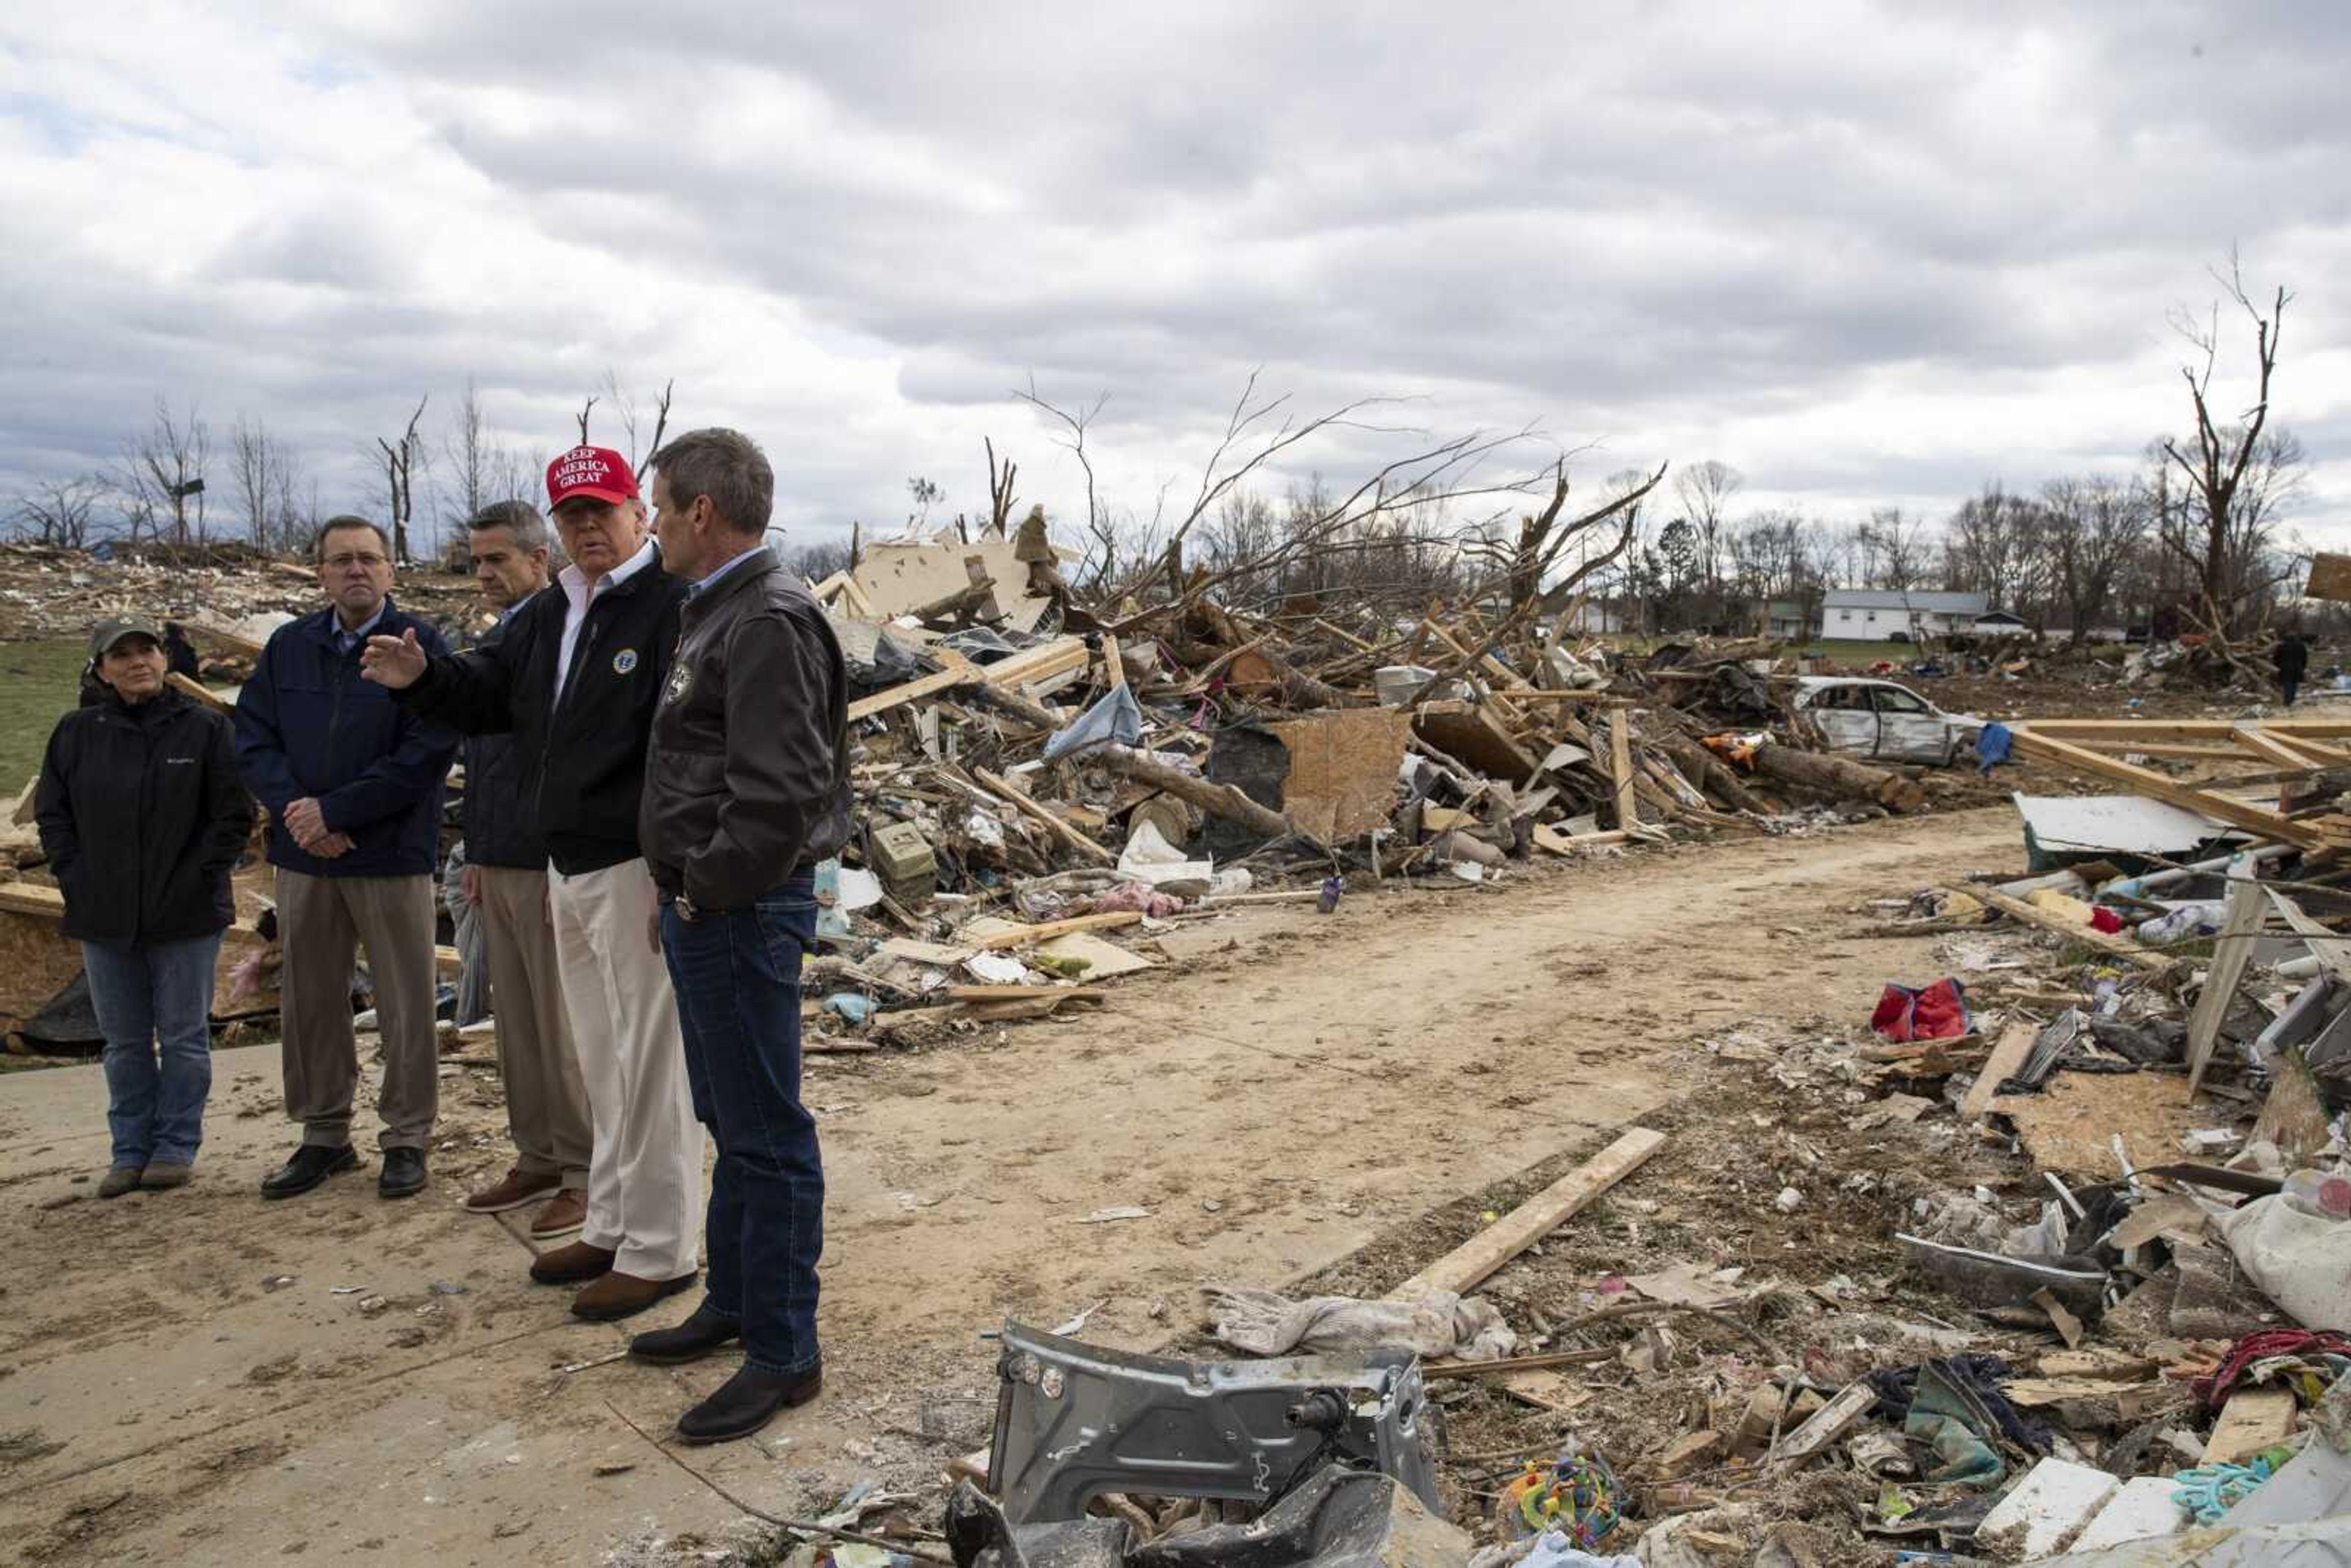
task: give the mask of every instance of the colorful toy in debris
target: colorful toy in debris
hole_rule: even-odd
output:
[[[1581,1548],[1591,1548],[1606,1539],[1619,1524],[1618,1483],[1605,1462],[1596,1455],[1568,1453],[1547,1469],[1540,1461],[1529,1460],[1526,1471],[1505,1489],[1499,1507],[1502,1521],[1518,1537],[1557,1531]]]

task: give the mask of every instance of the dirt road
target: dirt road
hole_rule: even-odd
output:
[[[828,1396],[753,1442],[685,1456],[758,1506],[810,1514],[860,1476],[911,1480],[983,1440],[994,1373],[982,1333],[1008,1313],[1052,1325],[1097,1302],[1088,1337],[1148,1344],[1191,1322],[1204,1281],[1278,1283],[1323,1267],[1436,1207],[1588,1145],[1671,1096],[1692,1036],[1740,1019],[1865,1010],[1908,945],[1837,942],[1862,900],[2019,859],[2012,817],[1980,811],[1830,833],[1635,855],[1496,888],[1353,897],[1330,920],[1285,905],[1188,925],[1166,943],[1178,964],[1122,983],[1102,1015],[966,1040],[920,1055],[817,1061],[810,1072],[831,1179],[824,1273]],[[289,1204],[263,1206],[252,1189],[291,1142],[277,1114],[275,1049],[220,1052],[203,1172],[192,1189],[101,1204],[88,1196],[107,1148],[95,1068],[0,1078],[0,1562],[246,1563],[287,1555],[446,1563],[639,1561],[651,1537],[714,1536],[736,1515],[616,1416],[661,1435],[682,1406],[726,1375],[725,1364],[666,1373],[611,1361],[626,1331],[570,1320],[561,1293],[524,1283],[528,1248],[514,1229],[455,1211],[456,1193],[504,1157],[494,1081],[447,1068],[436,1185],[423,1200],[385,1206],[358,1176]],[[1148,1218],[1087,1224],[1111,1207],[1141,1207]]]

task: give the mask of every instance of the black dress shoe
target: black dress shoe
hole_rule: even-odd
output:
[[[820,1364],[799,1373],[780,1375],[746,1365],[716,1391],[681,1416],[676,1427],[682,1440],[702,1445],[736,1439],[756,1433],[784,1409],[810,1402],[820,1394],[822,1380]]]
[[[657,1364],[677,1364],[692,1362],[712,1354],[739,1338],[739,1321],[722,1316],[704,1305],[674,1327],[636,1334],[632,1339],[627,1352],[632,1359]]]
[[[426,1162],[422,1150],[407,1147],[395,1147],[385,1150],[378,1184],[379,1197],[389,1199],[405,1197],[421,1192],[427,1184]]]
[[[331,1175],[356,1168],[360,1161],[351,1146],[331,1147],[306,1145],[300,1145],[281,1169],[264,1179],[260,1189],[265,1199],[285,1199],[313,1190]]]

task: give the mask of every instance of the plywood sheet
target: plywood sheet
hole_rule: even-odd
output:
[[[1540,769],[1537,760],[1517,744],[1484,710],[1456,703],[1425,704],[1413,717],[1415,730],[1433,746],[1485,776],[1515,784],[1528,780]]]
[[[2058,1071],[2042,1093],[1995,1098],[1991,1108],[2013,1122],[2029,1156],[2042,1168],[2071,1177],[2120,1179],[2110,1139],[2119,1134],[2135,1168],[2179,1159],[2184,1133],[2227,1120],[2227,1113],[2209,1103],[2192,1103],[2179,1076],[2155,1073],[2096,1074]]]
[[[1290,770],[1282,786],[1284,811],[1310,835],[1327,845],[1344,843],[1387,824],[1394,805],[1395,790],[1412,720],[1403,712],[1384,708],[1318,711],[1266,726],[1290,753]]]
[[[2320,553],[2314,556],[2304,593],[2304,597],[2332,601],[2351,601],[2351,556]]]

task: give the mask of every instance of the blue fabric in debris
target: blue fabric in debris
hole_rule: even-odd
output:
[[[1121,685],[1104,695],[1071,725],[1056,733],[1048,740],[1043,752],[1044,760],[1051,761],[1109,743],[1134,746],[1142,740],[1142,714],[1131,688]]]

